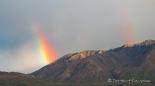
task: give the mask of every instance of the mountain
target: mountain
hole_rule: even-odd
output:
[[[31,74],[39,78],[52,82],[78,83],[103,82],[107,82],[108,79],[151,79],[153,82],[155,76],[154,71],[155,73],[155,40],[147,40],[143,42],[136,44],[131,44],[133,45],[126,44],[120,47],[114,49],[106,50],[108,51],[100,50],[92,50],[84,51],[77,53],[68,54],[62,57],[56,61],[48,65],[47,65]]]

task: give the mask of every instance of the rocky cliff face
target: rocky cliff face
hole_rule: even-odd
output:
[[[32,73],[34,76],[53,82],[104,82],[108,80],[106,79],[112,78],[116,79],[129,78],[139,78],[143,75],[143,78],[150,78],[150,76],[146,74],[151,73],[153,74],[155,71],[155,41],[153,40],[147,40],[143,42],[138,44],[128,45],[127,44],[117,48],[108,50],[109,51],[97,50],[99,51],[93,50],[87,51],[83,51],[79,53],[75,53],[66,55],[62,57],[53,63],[50,64]],[[141,73],[146,73],[142,75]]]
[[[66,55],[62,57],[62,60],[67,59],[70,61],[79,60],[83,59],[89,56],[97,54],[101,54],[105,51],[101,50],[97,50],[99,51],[93,50],[86,50],[88,51],[83,51],[79,53],[75,53]]]

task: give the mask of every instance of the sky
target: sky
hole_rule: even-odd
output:
[[[51,47],[52,51],[55,53],[55,57],[51,57],[58,59],[66,54],[80,52],[84,50],[107,50],[113,48],[119,47],[125,44],[133,44],[141,42],[146,40],[151,39],[155,40],[155,0],[0,0],[0,71],[6,71],[11,72],[13,71],[25,73],[29,73],[33,72],[46,65],[41,61],[45,58],[41,56],[39,58],[39,46],[38,44],[41,37],[40,35],[44,35],[48,43]],[[39,31],[35,31],[35,26],[39,27]]]

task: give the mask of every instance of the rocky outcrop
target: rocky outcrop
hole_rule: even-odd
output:
[[[62,57],[62,58],[67,59],[67,57],[69,61],[71,61],[83,59],[89,56],[97,54],[101,54],[105,52],[102,50],[97,50],[99,51],[95,50],[86,50],[84,51],[83,51],[79,53],[69,54]]]

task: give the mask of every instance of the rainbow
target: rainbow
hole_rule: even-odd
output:
[[[32,27],[35,34],[37,38],[36,43],[37,47],[36,45],[35,51],[36,53],[36,57],[39,58],[41,64],[46,65],[51,63],[56,60],[56,53],[53,47],[52,48],[50,44],[47,39],[47,38],[43,33],[40,28],[39,25],[33,25],[33,27]]]
[[[121,0],[121,3],[119,5],[121,10],[122,10],[119,18],[120,18],[121,25],[120,26],[120,31],[123,37],[124,37],[124,41],[127,43],[133,44],[134,43],[142,41],[141,40],[137,30],[139,28],[135,25],[134,20],[134,19],[131,12],[130,13],[130,8],[128,7],[127,2],[126,2],[123,0]]]

